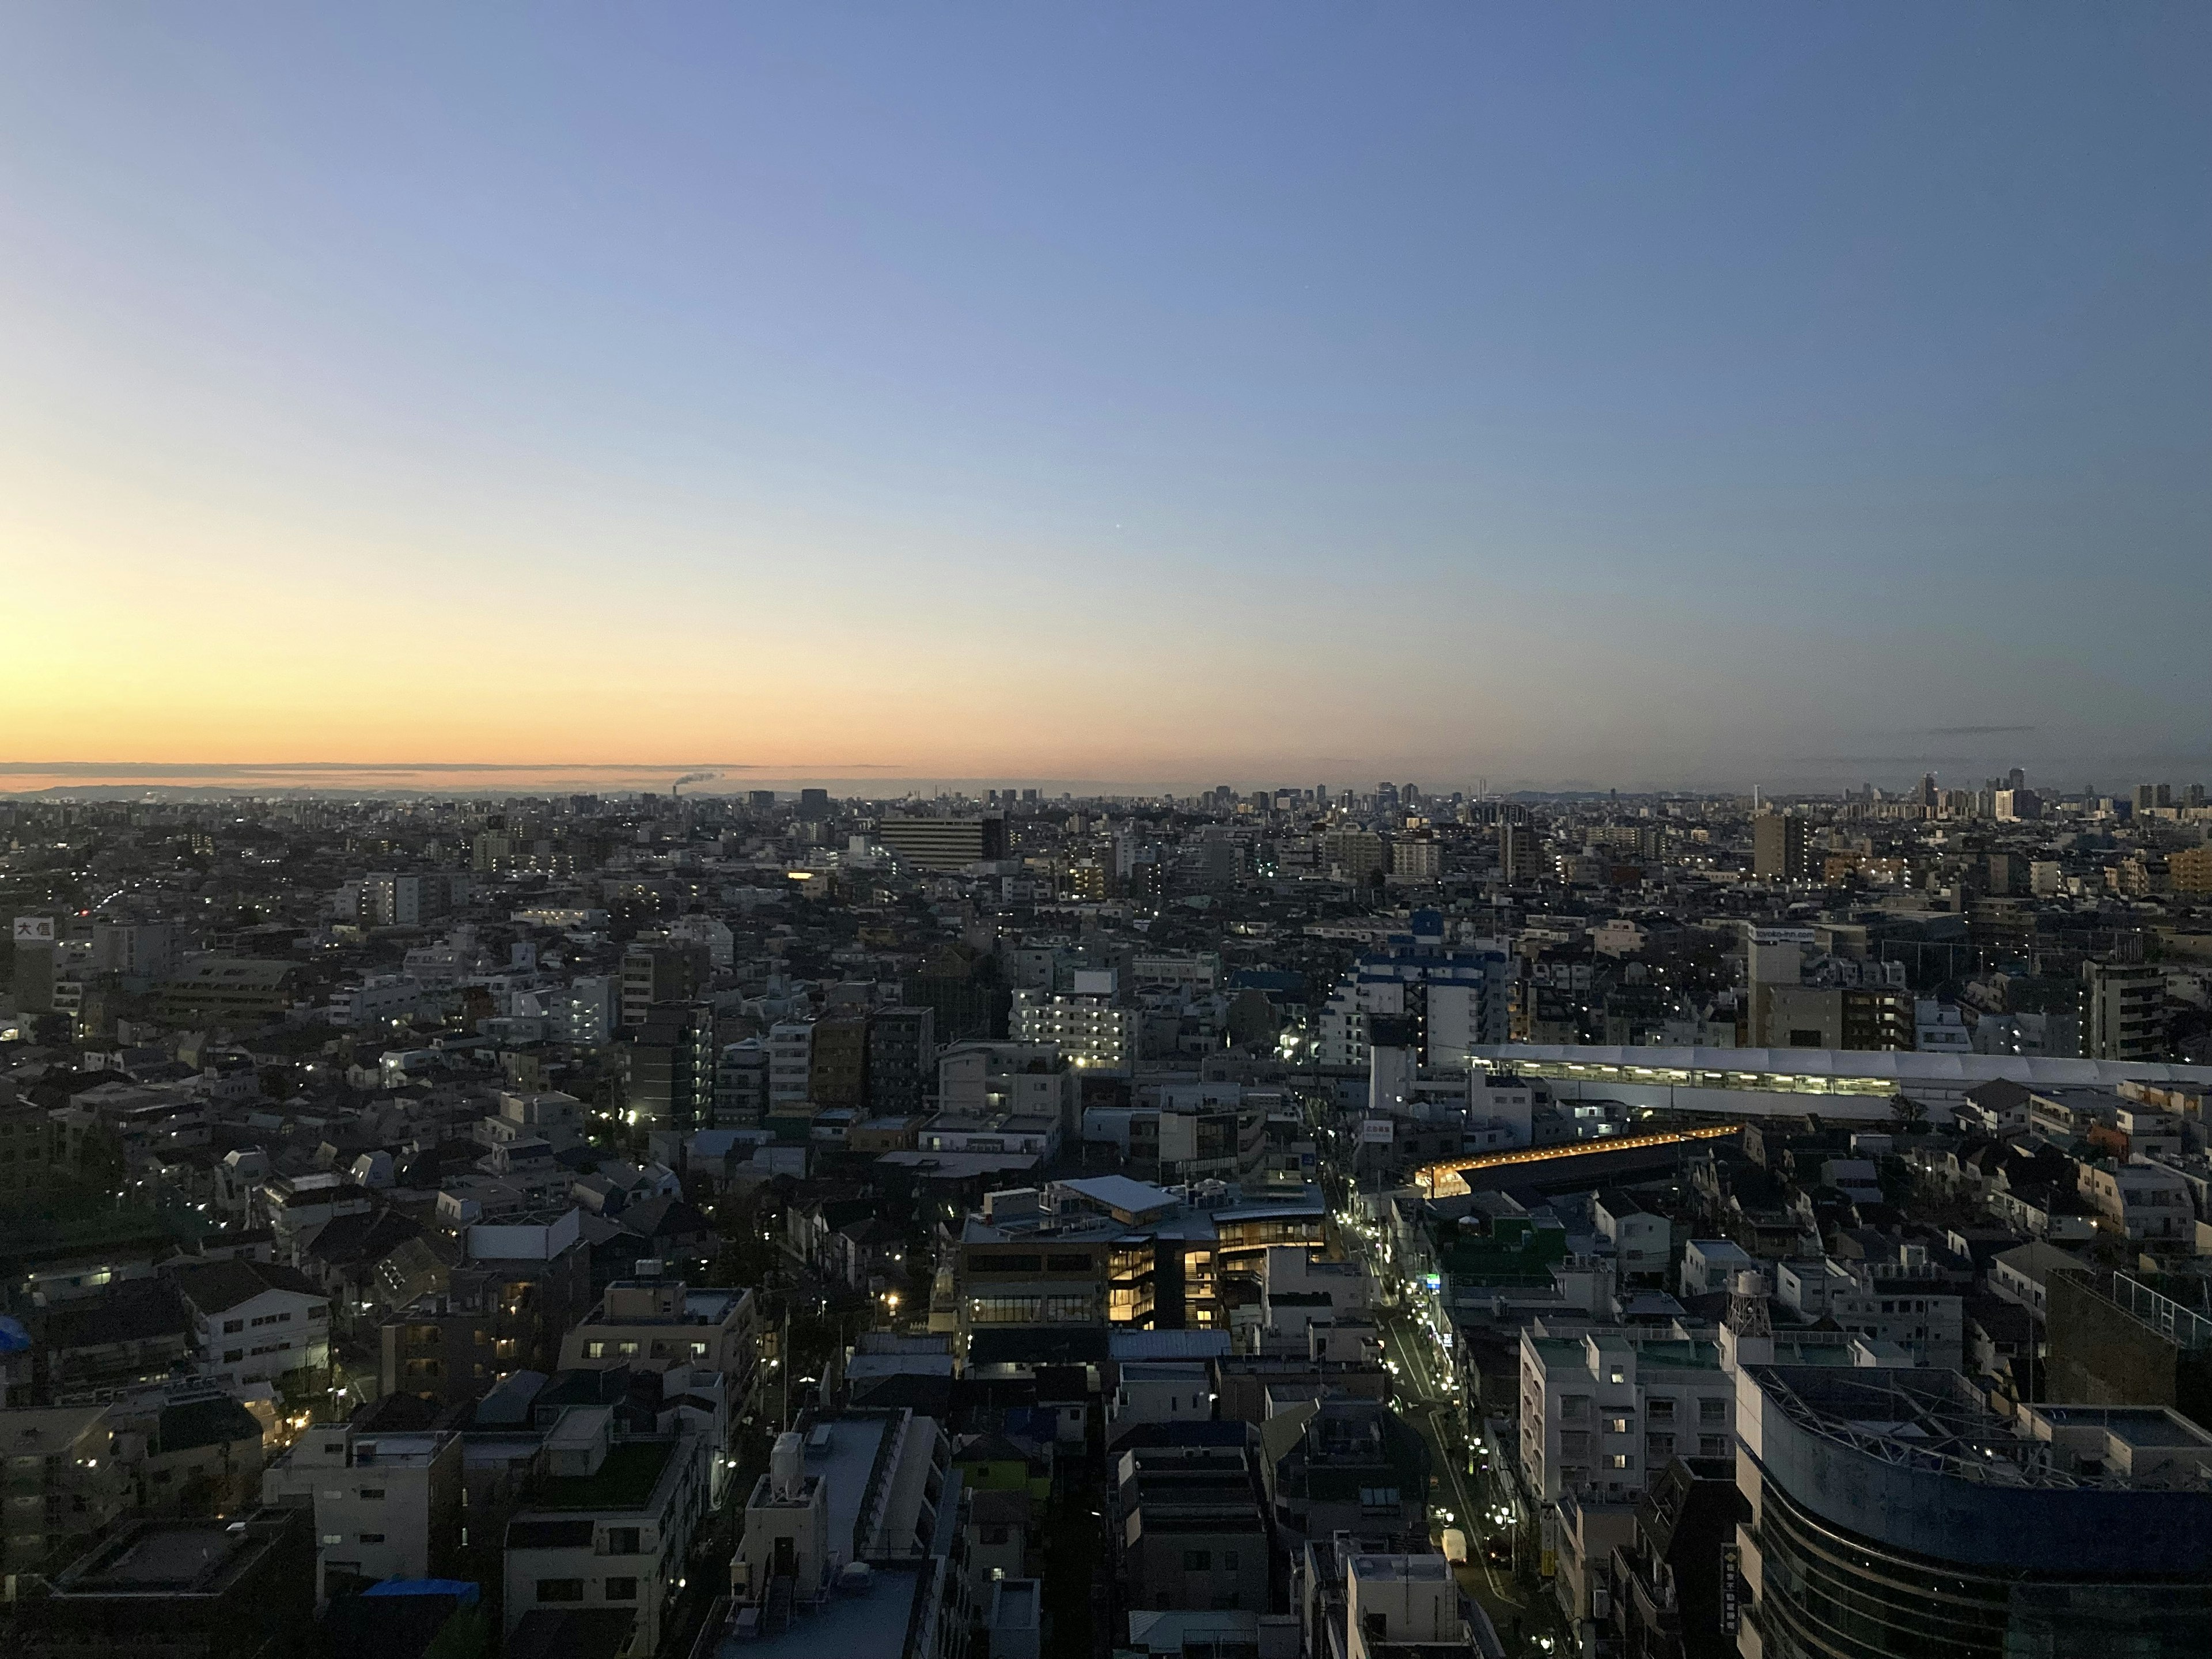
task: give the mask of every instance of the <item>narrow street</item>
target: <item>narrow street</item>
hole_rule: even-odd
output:
[[[1488,1560],[1485,1543],[1497,1530],[1485,1519],[1489,1507],[1468,1468],[1470,1452],[1449,1376],[1442,1373],[1431,1343],[1416,1321],[1401,1310],[1382,1310],[1379,1316],[1386,1358],[1396,1364],[1395,1406],[1401,1416],[1421,1432],[1429,1448],[1437,1485],[1430,1496],[1438,1527],[1456,1526],[1468,1536],[1469,1562],[1455,1574],[1461,1585],[1484,1609],[1512,1652],[1515,1629],[1532,1633],[1548,1622],[1540,1610],[1533,1612],[1527,1594],[1509,1571],[1502,1571]],[[1445,1522],[1440,1512],[1449,1511],[1454,1519]]]

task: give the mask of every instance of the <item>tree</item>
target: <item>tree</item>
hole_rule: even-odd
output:
[[[1927,1109],[1921,1103],[1903,1094],[1893,1096],[1892,1102],[1891,1121],[1897,1133],[1917,1133],[1925,1127],[1928,1115]]]

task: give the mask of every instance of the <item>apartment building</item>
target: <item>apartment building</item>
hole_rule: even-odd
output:
[[[664,1372],[678,1368],[711,1370],[721,1375],[733,1417],[751,1410],[759,1382],[760,1342],[757,1301],[751,1289],[691,1289],[680,1279],[662,1278],[657,1263],[641,1262],[638,1276],[611,1284],[599,1302],[561,1340],[559,1364],[562,1370],[625,1368]]]
[[[602,1406],[567,1408],[544,1438],[544,1474],[533,1483],[526,1506],[507,1523],[503,1621],[507,1636],[533,1609],[602,1608],[632,1612],[635,1619],[629,1649],[649,1655],[659,1647],[693,1537],[707,1510],[711,1451],[706,1437],[684,1421],[672,1432],[632,1437],[618,1434],[613,1409]]]
[[[357,1432],[349,1425],[322,1425],[307,1430],[261,1477],[261,1498],[265,1504],[312,1507],[315,1522],[318,1605],[378,1580],[444,1577],[453,1570],[462,1545],[464,1453],[462,1437],[450,1432]]]
[[[1649,1471],[1678,1455],[1723,1458],[1733,1455],[1734,1386],[1723,1368],[1717,1344],[1680,1322],[1668,1327],[1591,1326],[1538,1320],[1522,1331],[1520,1344],[1520,1455],[1528,1490],[1547,1504],[1568,1490],[1620,1502],[1642,1492]]]

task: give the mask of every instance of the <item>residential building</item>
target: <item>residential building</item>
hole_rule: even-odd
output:
[[[113,1431],[106,1405],[0,1409],[0,1574],[9,1578],[45,1571],[67,1559],[131,1504],[134,1495],[121,1463],[110,1453]]]
[[[526,1504],[507,1522],[503,1621],[508,1635],[533,1611],[577,1609],[631,1611],[635,1619],[630,1645],[648,1655],[657,1649],[677,1595],[692,1540],[707,1510],[712,1449],[690,1422],[682,1420],[672,1432],[631,1437],[618,1435],[612,1408],[599,1406],[566,1408],[544,1437],[543,1472],[532,1485]]]
[[[1115,1005],[1115,977],[1111,970],[1077,971],[1069,993],[1024,989],[1013,992],[1010,1016],[1010,1035],[1016,1042],[1057,1049],[1073,1066],[1088,1071],[1121,1073],[1130,1069],[1135,1053],[1134,1011]]]
[[[630,1122],[641,1127],[687,1133],[697,1127],[714,1127],[717,1072],[713,1010],[700,1005],[671,1004],[652,1006],[630,1024],[630,1036],[623,1050],[627,1060],[624,1097]]]
[[[1631,1500],[1644,1489],[1649,1471],[1678,1455],[1725,1458],[1732,1454],[1735,1395],[1716,1343],[1678,1323],[1667,1327],[1588,1326],[1539,1319],[1521,1332],[1520,1456],[1528,1488],[1541,1503],[1552,1503],[1565,1490],[1616,1501]]]
[[[2084,963],[2081,1026],[2084,1055],[2091,1059],[2127,1061],[2153,1060],[2163,1052],[2165,975],[2161,968],[2151,963]]]
[[[1120,1541],[1120,1573],[1126,1604],[1133,1610],[1197,1609],[1267,1612],[1273,1607],[1270,1537],[1262,1494],[1245,1426],[1238,1425],[1234,1437],[1206,1443],[1137,1446],[1123,1451],[1115,1466],[1114,1507]]]
[[[781,1435],[748,1499],[738,1553],[731,1565],[732,1650],[769,1659],[821,1659],[830,1655],[862,1659],[955,1659],[966,1650],[969,1626],[985,1609],[971,1607],[969,1580],[954,1562],[963,1486],[942,1429],[933,1419],[902,1408],[806,1418],[798,1430]],[[1016,1626],[1012,1609],[1001,1609],[1003,1624]]]
[[[330,1365],[330,1299],[313,1280],[292,1268],[247,1260],[228,1260],[176,1270],[171,1275],[191,1316],[195,1375],[229,1384],[276,1382],[297,1373],[325,1372]]]
[[[1808,875],[1808,819],[1791,814],[1769,812],[1753,819],[1753,876],[1760,881],[1784,884],[1805,882]]]
[[[906,1115],[921,1110],[935,1079],[937,1060],[933,1011],[927,1007],[901,1006],[874,1010],[867,1025],[866,1095],[869,1111],[874,1116]]]
[[[751,1289],[691,1289],[679,1279],[659,1278],[658,1264],[641,1263],[640,1276],[611,1283],[599,1303],[561,1339],[560,1364],[562,1369],[627,1369],[664,1372],[678,1367],[711,1370],[721,1375],[734,1415],[751,1410],[759,1376],[760,1341],[756,1297]]]
[[[262,1476],[260,1498],[265,1504],[304,1506],[313,1511],[317,1545],[316,1598],[319,1605],[375,1581],[447,1577],[453,1571],[461,1547],[464,1517],[463,1437],[449,1431],[363,1432],[344,1424],[310,1426]]]

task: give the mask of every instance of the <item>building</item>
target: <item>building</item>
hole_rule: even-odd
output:
[[[936,1073],[937,1058],[933,1011],[927,1007],[902,1006],[877,1009],[868,1021],[866,1067],[866,1102],[871,1115],[901,1116],[921,1111]]]
[[[768,1087],[769,1109],[773,1112],[805,1104],[810,1097],[814,1023],[808,1020],[781,1021],[771,1027],[768,1035]]]
[[[1785,884],[1806,881],[1808,872],[1808,820],[1794,815],[1770,811],[1753,819],[1753,876],[1760,881]]]
[[[118,1462],[110,1454],[112,1427],[105,1405],[0,1409],[0,1448],[4,1448],[5,1462],[0,1464],[0,1574],[7,1577],[45,1571],[54,1562],[65,1561],[123,1510],[133,1498]]]
[[[157,987],[157,1017],[171,1026],[211,1025],[255,1027],[282,1014],[294,1001],[297,969],[290,963],[267,960],[207,956],[188,964]]]
[[[1750,1519],[1730,1461],[1677,1458],[1654,1474],[1635,1508],[1633,1536],[1613,1549],[1607,1578],[1610,1632],[1623,1659],[1738,1659],[1730,1570],[1737,1525]]]
[[[620,1024],[629,1030],[641,1026],[651,1011],[662,1005],[689,1003],[704,990],[712,975],[708,949],[702,945],[671,944],[634,944],[625,951],[619,969]]]
[[[1124,1451],[1116,1463],[1114,1504],[1121,1540],[1120,1573],[1127,1607],[1139,1610],[1209,1609],[1265,1613],[1273,1607],[1269,1528],[1246,1429],[1237,1425],[1238,1434],[1226,1443],[1141,1445]]]
[[[313,1281],[293,1268],[235,1258],[178,1270],[171,1275],[191,1314],[195,1375],[228,1383],[274,1382],[294,1373],[325,1371],[330,1364],[329,1298]]]
[[[1344,1530],[1396,1541],[1400,1547],[1426,1542],[1431,1462],[1427,1444],[1407,1420],[1382,1401],[1326,1396],[1286,1406],[1260,1425],[1260,1471],[1274,1526],[1286,1536],[1327,1537]]]
[[[1012,993],[1009,1034],[1016,1043],[1055,1048],[1074,1066],[1089,1072],[1122,1073],[1130,1069],[1135,1053],[1133,1011],[1115,1004],[1115,975],[1109,970],[1076,972],[1070,993],[1024,989]]]
[[[1644,1489],[1647,1474],[1679,1455],[1723,1459],[1732,1455],[1735,1391],[1716,1344],[1680,1327],[1583,1326],[1538,1319],[1520,1334],[1520,1457],[1528,1489],[1542,1504],[1571,1491],[1615,1502],[1631,1501]]]
[[[873,837],[905,864],[923,871],[956,872],[981,862],[1001,860],[1008,855],[1006,819],[999,817],[948,817],[893,815],[878,821]]]
[[[817,1107],[856,1109],[867,1105],[871,1018],[865,1014],[826,1016],[813,1023],[809,1054],[808,1099]]]
[[[1364,1068],[1369,1065],[1374,1024],[1378,1018],[1403,1023],[1399,1042],[1412,1050],[1416,1064],[1435,1067],[1463,1066],[1475,1047],[1504,1042],[1509,1035],[1515,963],[1500,949],[1463,950],[1446,946],[1443,915],[1435,909],[1414,910],[1407,933],[1389,936],[1382,950],[1364,953],[1334,988],[1319,1018],[1314,1058],[1320,1066]]]
[[[718,1659],[956,1659],[965,1649],[971,1614],[967,1581],[953,1559],[964,1486],[938,1422],[902,1408],[809,1418],[775,1441],[769,1467],[749,1494],[738,1553],[731,1565],[732,1621],[717,1650]],[[998,1614],[1008,1626],[1022,1624],[1011,1607]]]
[[[515,1370],[556,1370],[564,1335],[592,1307],[591,1250],[581,1237],[581,1212],[567,1206],[554,1214],[467,1226],[462,1232],[463,1261],[450,1270],[444,1289],[416,1297],[384,1321],[380,1331],[380,1389],[383,1395],[402,1392],[448,1405],[478,1400]]]
[[[760,1345],[756,1298],[751,1289],[690,1289],[680,1280],[659,1278],[656,1273],[611,1283],[602,1301],[562,1339],[560,1364],[563,1370],[623,1368],[663,1372],[677,1368],[709,1369],[721,1374],[733,1417],[750,1409],[759,1376]]]
[[[696,1127],[714,1127],[717,1073],[713,1011],[704,1006],[672,1004],[651,1007],[630,1027],[631,1036],[623,1049],[627,1060],[625,1098],[631,1121],[641,1127],[687,1133]]]
[[[543,1473],[532,1483],[526,1503],[507,1523],[503,1620],[508,1637],[532,1611],[581,1609],[628,1611],[634,1613],[633,1650],[650,1654],[656,1650],[679,1588],[691,1541],[707,1510],[711,1452],[707,1438],[680,1414],[673,1431],[631,1437],[618,1434],[611,1407],[581,1406],[566,1408],[544,1437]]]
[[[305,1507],[313,1513],[317,1545],[316,1600],[319,1605],[375,1581],[448,1577],[459,1562],[464,1516],[463,1438],[447,1431],[400,1433],[362,1432],[347,1425],[310,1426],[262,1476],[261,1498],[266,1505]]]
[[[2083,964],[2081,1030],[2084,1055],[2091,1059],[2130,1061],[2151,1060],[2163,1052],[2165,975],[2160,966],[2145,963],[2127,964],[2090,962]]]
[[[130,1521],[51,1577],[46,1594],[15,1600],[9,1644],[9,1659],[81,1659],[87,1654],[159,1654],[162,1659],[262,1659],[304,1650],[312,1636],[316,1576],[312,1517],[301,1510],[264,1508],[237,1516],[186,1520],[145,1518]]]
[[[1950,1371],[1752,1364],[1739,1372],[1737,1481],[1749,1513],[1736,1528],[1740,1567],[1729,1580],[1736,1607],[1723,1609],[1741,1654],[1759,1659],[1823,1659],[1909,1653],[1931,1659],[1996,1659],[2014,1654],[2125,1653],[2158,1659],[2212,1650],[2212,1437],[2169,1410],[2140,1407],[2022,1406],[2008,1419],[1994,1416],[1972,1383]]]
[[[2049,1343],[2046,1385],[2051,1400],[2089,1405],[2131,1403],[2173,1408],[2199,1425],[2212,1429],[2212,1305],[2201,1279],[2102,1271],[2053,1263],[2044,1279],[2045,1310]]]

